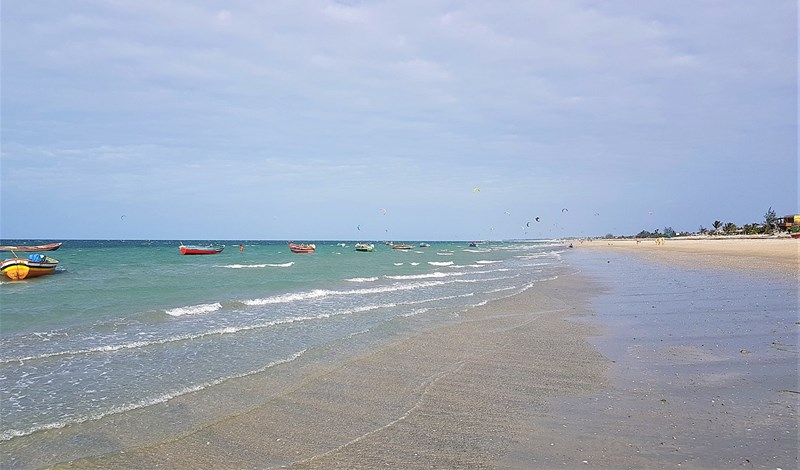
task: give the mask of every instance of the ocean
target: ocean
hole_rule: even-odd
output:
[[[0,445],[17,449],[53,430],[114,419],[231,382],[269,372],[279,366],[289,369],[301,356],[322,355],[332,345],[359,350],[371,342],[391,339],[405,332],[453,321],[466,309],[524,291],[540,281],[554,278],[564,269],[561,258],[565,245],[554,241],[522,241],[488,242],[470,248],[466,242],[431,242],[431,246],[400,251],[376,241],[374,253],[355,252],[353,241],[305,241],[317,245],[315,254],[290,253],[286,241],[201,241],[227,245],[220,255],[181,256],[177,241],[66,241],[59,250],[47,254],[61,262],[55,274],[18,282],[2,281],[0,291]],[[4,467],[25,466],[5,453]],[[4,240],[3,244],[41,244],[35,240]]]

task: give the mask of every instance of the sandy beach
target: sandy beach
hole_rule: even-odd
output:
[[[797,284],[773,274],[797,272],[797,241],[669,241],[664,245],[592,242],[591,249],[567,251],[563,276],[538,283],[526,292],[462,312],[457,322],[407,336],[357,354],[307,358],[297,375],[261,382],[255,377],[216,392],[228,395],[264,393],[260,404],[182,433],[168,435],[101,456],[76,460],[57,468],[730,468],[797,468]],[[213,400],[189,396],[170,405],[172,411],[216,406]],[[106,425],[91,436],[74,436],[70,439],[102,438],[125,443],[125,434]]]
[[[684,238],[662,239],[658,242],[654,239],[615,239],[611,240],[597,239],[590,241],[581,240],[573,242],[573,247],[618,252],[636,253],[661,262],[683,266],[695,266],[713,268],[722,268],[768,272],[797,276],[800,268],[800,240],[788,238],[762,238],[708,237],[701,239]]]

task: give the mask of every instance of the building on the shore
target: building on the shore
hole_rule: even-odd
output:
[[[797,231],[800,226],[800,214],[791,214],[778,219],[777,225],[780,230],[785,231]]]

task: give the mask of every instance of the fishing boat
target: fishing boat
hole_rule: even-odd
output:
[[[394,249],[405,250],[409,250],[415,247],[405,244],[395,244],[391,246]]]
[[[365,243],[356,243],[355,245],[355,249],[356,251],[365,252],[371,252],[375,249],[373,244]]]
[[[419,244],[419,247],[430,247],[431,245],[429,243],[423,242]]]
[[[316,248],[314,244],[296,244],[290,241],[288,245],[290,250],[294,253],[314,253]]]
[[[41,245],[27,246],[0,246],[0,251],[25,252],[54,251],[61,247],[63,242],[56,242],[58,243],[53,243]]]
[[[38,253],[34,253],[25,258],[21,258],[17,257],[4,260],[0,265],[0,271],[8,278],[12,280],[19,280],[51,274],[54,272],[59,262],[54,259]]]
[[[185,245],[181,243],[179,247],[180,251],[182,255],[209,255],[221,253],[224,249],[224,245],[218,246],[210,245]]]

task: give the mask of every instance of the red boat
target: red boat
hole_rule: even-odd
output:
[[[296,244],[290,241],[288,245],[290,250],[294,253],[315,253],[315,244]]]
[[[51,251],[55,251],[61,246],[63,242],[54,243],[32,246],[0,246],[0,251],[9,251],[28,252]]]
[[[218,254],[224,250],[224,245],[220,246],[206,245],[185,245],[181,244],[179,248],[182,255],[205,255]]]

